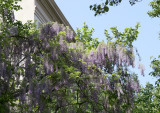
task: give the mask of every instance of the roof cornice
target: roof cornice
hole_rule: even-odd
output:
[[[64,24],[65,26],[69,26],[71,30],[72,29],[74,31],[72,27],[63,14],[57,5],[54,0],[36,0],[40,6],[44,8],[46,10],[47,14],[45,14],[49,17],[50,21],[56,21],[61,24]],[[41,13],[40,13],[39,9],[40,10],[36,5],[36,9],[35,13],[42,15],[42,17],[46,17]],[[46,18],[45,20],[47,20]]]

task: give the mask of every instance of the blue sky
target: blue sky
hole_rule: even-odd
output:
[[[104,35],[104,29],[105,29],[109,30],[111,26],[112,27],[117,26],[119,31],[123,31],[124,28],[129,27],[134,27],[138,21],[139,22],[140,22],[141,27],[139,29],[140,34],[139,35],[136,42],[135,41],[134,45],[138,50],[142,59],[142,64],[144,64],[145,68],[145,76],[140,75],[140,71],[136,68],[132,70],[132,71],[136,72],[139,76],[140,84],[145,85],[147,81],[148,81],[153,84],[155,83],[156,78],[151,77],[149,74],[152,70],[150,67],[150,62],[151,62],[150,58],[151,56],[156,57],[160,54],[160,41],[158,37],[159,37],[160,27],[160,19],[158,18],[152,18],[147,15],[147,11],[151,10],[151,7],[148,5],[151,0],[144,0],[141,2],[136,3],[133,7],[129,4],[129,0],[123,0],[121,4],[118,6],[114,7],[110,7],[110,11],[106,14],[94,17],[94,12],[89,9],[89,5],[93,4],[97,2],[96,0],[55,0],[55,1],[75,31],[76,27],[82,28],[84,22],[86,22],[89,27],[95,29],[95,33],[94,33],[93,37],[97,38],[101,41],[106,39]],[[138,60],[136,60],[135,64],[138,65]],[[104,0],[99,0],[99,2],[103,1]]]

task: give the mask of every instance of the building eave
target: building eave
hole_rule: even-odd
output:
[[[35,15],[37,15],[37,16],[39,15],[44,18],[42,19],[41,20],[42,23],[46,23],[46,21],[56,21],[61,24],[64,24],[65,26],[69,26],[70,29],[74,31],[72,27],[63,14],[57,5],[54,0],[36,0],[38,4],[36,6]],[[43,7],[45,10],[47,14],[43,13],[41,13],[40,8],[38,8],[39,6]],[[48,18],[48,19],[46,18],[47,16]],[[43,15],[44,14],[46,15]]]

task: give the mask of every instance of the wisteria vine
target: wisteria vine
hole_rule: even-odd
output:
[[[34,25],[29,22],[23,25],[20,21],[16,21],[13,25],[9,24],[6,27],[2,24],[0,36],[0,98],[1,106],[8,107],[8,111],[15,112],[56,112],[68,113],[81,112],[119,112],[129,112],[133,106],[134,93],[139,91],[139,83],[136,74],[129,73],[129,66],[134,67],[135,59],[133,45],[132,47],[130,41],[128,46],[123,43],[127,41],[123,37],[117,41],[108,40],[107,44],[104,41],[100,42],[91,38],[89,41],[95,42],[96,46],[84,45],[92,43],[85,43],[80,39],[83,34],[77,36],[73,31],[61,24],[53,23],[43,25],[39,32]],[[143,68],[141,64],[139,68]]]

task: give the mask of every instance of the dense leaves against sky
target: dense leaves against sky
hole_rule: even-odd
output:
[[[139,22],[134,28],[125,28],[123,32],[119,32],[115,26],[111,28],[112,35],[108,34],[108,30],[105,31],[106,40],[101,42],[93,38],[94,29],[90,29],[85,23],[82,29],[77,28],[77,35],[67,27],[61,24],[55,23],[48,23],[37,29],[36,25],[29,21],[23,25],[21,21],[14,20],[14,10],[20,10],[20,6],[16,5],[18,0],[0,0],[1,19],[0,28],[0,112],[33,112],[48,113],[52,112],[57,113],[101,113],[110,112],[108,113],[141,112],[148,110],[151,112],[157,112],[159,109],[158,105],[159,103],[159,88],[158,84],[155,89],[152,84],[147,84],[145,88],[141,88],[136,74],[129,70],[135,67],[135,57],[133,43],[138,37]],[[154,59],[152,63],[152,66],[154,70],[151,74],[155,76],[159,76],[159,60]],[[107,4],[114,5],[112,4],[118,5],[121,1],[114,0],[110,1],[107,1],[106,6]],[[138,64],[142,74],[144,74],[144,69],[142,64]],[[129,1],[132,4],[137,1]],[[151,107],[155,109],[150,109]],[[150,104],[146,103],[150,102]]]
[[[153,59],[151,63],[151,66],[153,70],[150,74],[151,75],[158,78],[156,82],[156,85],[160,87],[159,83],[160,85],[160,59],[159,61],[160,56],[159,54],[158,59],[156,58]],[[155,0],[151,2],[150,5],[152,7],[152,11],[150,11],[149,10],[148,15],[153,18],[158,17],[159,19],[160,13],[160,0]]]
[[[119,5],[122,1],[123,0],[105,0],[105,2],[103,2],[100,4],[98,4],[90,5],[90,9],[95,12],[95,16],[105,13],[107,13],[109,10],[109,6],[115,6]],[[128,0],[131,5],[133,5],[137,2],[141,1],[143,0]]]
[[[152,11],[149,11],[148,14],[149,16],[154,17],[160,17],[160,0],[155,0],[151,2],[150,3],[151,8],[152,6]]]
[[[75,37],[73,32],[69,28],[57,23],[49,23],[44,25],[38,30],[35,25],[29,21],[23,25],[21,21],[14,20],[13,16],[13,10],[17,10],[16,8],[20,9],[20,7],[16,5],[16,1],[1,1],[2,10],[1,15],[2,19],[0,36],[0,108],[1,112],[69,112],[113,112],[127,112],[132,111],[134,99],[134,94],[140,90],[139,83],[137,75],[129,71],[129,67],[135,67],[134,61],[135,59],[132,42],[135,41],[138,35],[138,30],[139,24],[137,24],[135,28],[126,28],[123,33],[118,32],[117,28],[111,28],[113,35],[111,37],[105,29],[105,33],[107,40],[100,42],[96,39],[92,39],[93,29],[90,30],[86,23],[82,29],[77,29],[77,34]],[[9,2],[13,3],[11,7],[8,3]]]
[[[160,105],[159,107],[160,101],[160,87],[155,87],[151,84],[147,83],[145,87],[143,89],[142,87],[139,93],[137,93],[134,104],[135,105],[133,111],[135,113],[141,113],[139,112],[148,113],[158,113],[160,110]]]

